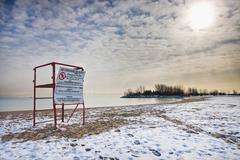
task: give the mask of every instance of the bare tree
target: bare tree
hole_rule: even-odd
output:
[[[141,94],[143,94],[145,91],[145,87],[144,86],[140,86],[136,89],[136,93]]]

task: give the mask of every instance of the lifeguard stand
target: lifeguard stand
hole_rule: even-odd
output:
[[[80,69],[80,70],[84,71],[83,67],[72,65],[55,62],[51,62],[51,63],[44,64],[33,68],[34,72],[34,78],[33,82],[34,86],[33,101],[33,126],[37,125],[36,124],[36,100],[39,99],[52,99],[52,104],[54,115],[54,127],[56,130],[57,126],[57,114],[56,105],[57,105],[54,100],[55,91],[56,83],[56,67],[58,66],[62,66],[67,67],[78,70]],[[52,83],[36,85],[37,76],[37,69],[44,67],[46,67],[47,66],[51,66],[52,68],[52,73],[51,80],[52,78]],[[38,89],[39,88],[52,88],[52,97],[36,97],[36,89]],[[73,114],[76,110],[79,104],[82,104],[83,106],[83,126],[85,123],[85,109],[84,100],[83,103],[69,104],[72,105],[76,105],[75,109],[74,110],[70,116],[69,119],[69,121]],[[64,105],[70,105],[68,104],[61,103],[62,115],[62,122],[64,122]]]

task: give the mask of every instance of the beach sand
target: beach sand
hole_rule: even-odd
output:
[[[36,127],[32,127],[32,111],[0,112],[0,140],[0,159],[56,159],[54,158],[74,159],[161,159],[240,159],[240,144],[239,140],[240,136],[239,130],[240,126],[239,122],[240,108],[239,97],[213,97],[209,98],[203,97],[193,97],[176,102],[165,104],[141,105],[92,108],[87,108],[86,113],[86,124],[82,126],[82,110],[78,109],[68,124],[61,122],[61,109],[58,110],[58,129],[53,129],[53,115],[52,110],[46,110],[37,112],[37,122],[46,122],[44,123],[38,123]],[[69,109],[65,111],[65,121],[68,118],[72,111]],[[24,147],[24,153],[18,151],[19,147]]]
[[[46,138],[50,136],[67,137],[76,138],[80,138],[87,134],[97,134],[115,128],[125,125],[130,124],[136,123],[140,123],[142,121],[132,121],[124,119],[126,117],[136,117],[149,112],[148,110],[139,110],[137,109],[147,105],[132,105],[128,106],[103,107],[91,108],[87,108],[86,113],[86,125],[81,125],[82,119],[82,110],[80,105],[78,110],[77,110],[73,119],[69,124],[65,123],[61,123],[61,109],[57,109],[58,117],[58,129],[54,129],[53,124],[53,109],[41,110],[36,111],[37,123],[43,123],[38,125],[35,127],[30,127],[29,123],[32,119],[32,111],[18,111],[4,112],[0,112],[0,120],[9,120],[16,124],[13,126],[19,125],[18,127],[23,129],[18,129],[17,132],[11,132],[11,128],[11,124],[6,125],[6,130],[10,130],[10,132],[6,132],[7,134],[1,136],[0,138],[5,141],[14,138],[32,140],[36,140]],[[191,97],[189,98],[183,99],[180,101],[169,102],[164,104],[176,104],[187,103],[191,102],[202,101],[206,99],[206,97]],[[65,122],[68,120],[73,110],[74,109],[65,109]],[[132,110],[128,111],[129,106],[131,108],[136,108],[136,110]],[[149,104],[146,106],[154,106],[157,104]],[[27,121],[28,126],[23,123]],[[64,126],[64,131],[60,128]]]

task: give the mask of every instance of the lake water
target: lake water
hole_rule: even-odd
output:
[[[146,104],[150,104],[163,103],[180,100],[181,99],[171,98],[163,98],[165,99],[159,98],[120,98],[121,95],[115,94],[86,94],[85,96],[84,94],[85,102],[85,106],[88,108],[96,107],[115,106],[131,105]],[[29,97],[0,97],[0,112],[3,111],[9,111],[28,110],[32,110],[33,106],[33,99]],[[52,107],[52,101],[48,99],[40,99],[42,100],[37,100],[37,109],[51,109]],[[73,108],[76,106],[74,106],[69,105],[64,108]]]

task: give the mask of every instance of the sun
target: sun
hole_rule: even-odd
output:
[[[212,3],[208,2],[200,2],[193,4],[190,10],[189,16],[190,18],[190,24],[193,29],[205,29],[209,27],[213,24],[215,15],[214,6]]]

